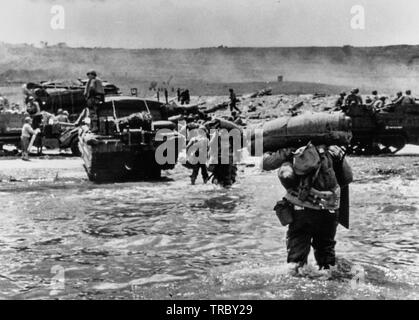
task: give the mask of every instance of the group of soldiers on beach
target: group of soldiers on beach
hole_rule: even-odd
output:
[[[348,186],[352,181],[352,171],[345,157],[345,148],[335,145],[314,145],[310,143],[301,148],[281,148],[275,152],[265,153],[263,157],[263,169],[267,171],[278,170],[279,181],[285,189],[286,193],[282,200],[277,203],[275,210],[279,219],[284,226],[288,226],[287,239],[287,261],[295,266],[296,274],[307,264],[307,258],[310,251],[310,247],[314,247],[314,255],[320,269],[328,270],[336,265],[335,250],[335,238],[337,227],[343,214],[347,214],[349,199]],[[227,144],[229,158],[227,162],[207,166],[207,158],[202,162],[195,162],[189,161],[190,157],[199,158],[199,152],[202,148],[210,150],[214,144],[220,145],[220,136],[210,134],[210,129],[220,128],[221,120],[197,114],[185,115],[186,123],[186,130],[195,130],[193,135],[188,138],[186,145],[187,167],[191,169],[191,184],[195,185],[200,171],[204,183],[211,181],[224,187],[229,187],[236,182],[237,171],[236,152],[232,143]],[[93,123],[100,107],[104,100],[104,93],[102,84],[95,71],[87,72],[89,79],[84,90],[90,117]],[[29,97],[27,108],[32,117],[26,118],[22,131],[23,159],[27,160],[27,149],[31,135],[36,134],[39,129],[39,106],[35,100]],[[336,103],[336,107],[343,110],[348,106],[365,104],[357,89],[353,89],[348,97],[343,92]],[[229,107],[231,116],[228,120],[237,120],[241,111],[237,105],[239,101],[233,89],[229,89]],[[374,108],[379,108],[385,100],[374,91],[372,99],[365,101]],[[408,99],[412,99],[409,90],[404,96],[400,95],[394,103],[406,104]],[[56,117],[61,121],[65,120],[66,115],[61,112]],[[212,156],[221,157],[222,152],[221,148]]]
[[[186,130],[193,132],[191,138],[189,133],[186,148],[186,153],[187,159],[186,166],[192,170],[191,179],[191,184],[194,185],[200,172],[201,172],[204,185],[211,179],[213,183],[218,184],[224,187],[230,187],[236,182],[237,172],[237,162],[240,157],[239,152],[233,142],[229,141],[224,150],[220,136],[216,135],[210,135],[210,130],[220,128],[220,120],[201,113],[197,114],[193,114],[185,115],[186,123]],[[233,89],[230,89],[229,104],[231,115],[225,119],[238,127],[244,124],[236,112],[242,113],[237,106],[238,101]],[[196,164],[196,161],[190,161],[191,158],[198,159],[200,150],[205,150],[209,156],[202,158]],[[228,160],[221,160],[224,151],[228,154]],[[217,164],[211,164],[211,158],[217,158]],[[216,154],[211,151],[216,149]],[[207,162],[210,163],[207,167]]]
[[[350,106],[360,107],[364,105],[369,111],[373,112],[377,112],[381,110],[392,112],[396,106],[405,106],[415,104],[416,99],[412,95],[411,90],[406,90],[405,94],[401,91],[397,92],[396,96],[391,99],[384,95],[380,96],[376,90],[372,91],[371,96],[366,96],[365,101],[360,94],[360,90],[357,88],[353,88],[348,95],[344,92],[340,93],[338,98],[335,103],[335,110],[341,110],[346,112]]]

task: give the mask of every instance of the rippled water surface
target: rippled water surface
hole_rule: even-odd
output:
[[[283,192],[274,173],[261,173],[256,167],[240,165],[239,183],[227,190],[211,185],[189,186],[189,171],[179,166],[162,181],[119,184],[94,185],[87,181],[79,160],[34,160],[33,169],[22,167],[8,168],[0,162],[0,171],[4,181],[0,185],[1,210],[0,237],[0,298],[50,298],[73,299],[85,298],[100,299],[109,298],[132,299],[204,299],[208,298],[257,299],[417,299],[419,295],[419,234],[417,224],[419,216],[419,158],[409,157],[387,158],[350,158],[357,178],[351,189],[352,216],[350,231],[339,227],[337,239],[338,270],[330,277],[315,271],[313,258],[303,276],[293,277],[286,264],[285,228],[281,227],[272,209]],[[351,280],[355,274],[360,281]]]

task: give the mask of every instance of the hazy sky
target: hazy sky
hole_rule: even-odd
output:
[[[0,0],[0,41],[12,43],[29,43],[38,44],[42,40],[50,43],[65,42],[72,46],[98,46],[140,48],[164,47],[169,48],[187,48],[217,46],[339,46],[347,44],[361,46],[400,44],[419,44],[419,0],[414,0],[55,0]],[[365,30],[355,30],[351,28],[351,8],[355,5],[363,5],[365,9]],[[53,5],[62,5],[65,11],[65,30],[53,30],[50,25],[53,16],[50,11]]]

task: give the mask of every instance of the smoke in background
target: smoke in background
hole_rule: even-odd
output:
[[[317,47],[299,48],[228,48],[224,47],[186,50],[158,49],[133,50],[96,48],[70,48],[62,45],[39,48],[28,45],[12,45],[0,44],[0,81],[33,81],[53,79],[76,79],[84,76],[87,69],[94,68],[104,77],[113,81],[129,80],[136,81],[163,81],[174,75],[176,81],[231,82],[275,81],[278,75],[283,75],[285,80],[322,83],[356,87],[375,86],[379,89],[387,89],[402,90],[408,87],[414,91],[419,85],[419,65],[418,46],[402,46],[367,48],[344,47],[324,48]]]

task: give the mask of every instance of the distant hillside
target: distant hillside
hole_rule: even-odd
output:
[[[321,83],[346,86],[375,87],[379,89],[390,88],[395,90],[409,88],[419,91],[419,46],[397,46],[362,48],[346,46],[342,47],[266,48],[208,48],[183,50],[165,49],[149,49],[135,50],[100,48],[77,48],[59,47],[37,48],[27,45],[16,45],[0,44],[0,82],[15,81],[28,81],[84,77],[86,70],[94,67],[100,73],[101,77],[125,86],[140,82],[146,87],[151,81],[163,82],[173,76],[172,85],[189,84],[198,81],[203,83],[254,82],[275,81],[278,75],[284,75],[284,80]]]

